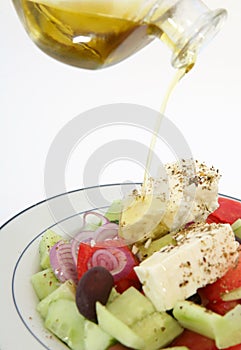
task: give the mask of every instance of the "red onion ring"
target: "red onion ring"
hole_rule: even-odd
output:
[[[77,261],[79,246],[81,242],[89,242],[93,239],[95,239],[95,231],[80,231],[71,241],[71,248],[72,256],[76,267],[77,265]]]
[[[112,273],[115,282],[121,279],[126,277],[131,271],[136,264],[135,259],[132,254],[127,248],[119,247],[109,247],[111,246],[105,248],[101,248],[95,251],[91,257],[88,262],[88,269],[95,266],[100,266],[104,267]]]
[[[106,218],[102,215],[98,213],[92,212],[88,212],[84,214],[84,225],[86,225],[86,216],[90,214],[92,214],[102,218],[104,220],[105,218],[105,223],[101,226],[95,231],[87,230],[83,230],[78,233],[71,241],[71,248],[73,257],[75,264],[76,266],[77,264],[77,259],[78,255],[79,245],[82,242],[90,242],[92,239],[95,243],[96,242],[104,241],[108,239],[114,240],[113,239],[117,238],[118,232],[118,225],[114,223],[109,222],[107,218]]]
[[[50,263],[54,273],[56,277],[60,282],[64,282],[71,279],[72,280],[76,283],[77,283],[77,273],[75,264],[73,259],[71,245],[70,243],[63,240],[61,240],[55,244],[50,250]]]
[[[88,212],[85,212],[83,216],[83,224],[81,230],[85,230],[84,229],[88,223],[87,222],[87,217],[91,215],[93,215],[99,218],[101,223],[101,225],[102,225],[106,224],[110,222],[105,216],[101,214],[96,212],[91,212],[92,211]]]
[[[110,223],[107,223],[98,228],[95,232],[95,241],[98,242],[104,241],[108,239],[114,240],[113,239],[117,238],[119,226],[117,224],[108,222]]]
[[[109,250],[105,249],[97,249],[99,250],[95,251],[88,263],[87,265],[88,269],[92,268],[93,267],[100,266],[104,267],[109,271],[112,273],[114,271],[118,268],[118,261],[116,258]]]

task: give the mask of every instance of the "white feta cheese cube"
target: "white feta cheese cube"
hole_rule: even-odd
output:
[[[135,268],[136,273],[143,286],[144,293],[152,302],[158,311],[162,311],[172,309],[177,301],[184,300],[194,294],[197,289],[215,281],[226,273],[228,269],[235,265],[238,257],[238,248],[239,244],[235,241],[235,237],[230,224],[211,224],[201,223],[199,224],[194,224],[187,228],[180,231],[174,235],[178,245],[168,245],[148,258]]]
[[[134,191],[123,204],[123,208],[120,223],[119,235],[124,238],[127,242],[132,243],[162,236],[170,231],[176,230],[188,223],[194,221],[204,221],[210,213],[214,211],[218,206],[218,184],[220,176],[218,170],[208,166],[203,163],[189,159],[170,164],[165,165],[159,178],[150,178],[147,186]]]

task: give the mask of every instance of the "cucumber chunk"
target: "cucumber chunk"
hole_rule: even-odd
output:
[[[241,321],[241,305],[237,305],[236,307],[228,312],[218,320],[215,324],[215,341],[217,348],[222,349],[237,345],[241,343],[241,327],[240,329]]]
[[[98,322],[99,326],[107,333],[124,345],[131,348],[136,349],[143,349],[145,344],[143,339],[139,336],[129,327],[114,315],[104,306],[101,303],[97,302],[96,307]],[[126,312],[124,308],[123,313]]]
[[[97,302],[97,316],[100,327],[106,332],[123,344],[134,349],[149,350],[156,350],[167,345],[183,331],[182,327],[178,323],[173,317],[164,312],[157,312],[152,304],[146,297],[133,287],[131,287],[122,294],[116,297],[112,302],[108,302],[106,307]]]
[[[223,317],[216,313],[206,309],[206,308],[189,301],[180,301],[174,306],[173,313],[174,316],[183,327],[198,333],[212,339],[215,339],[215,333],[216,329],[215,324]]]
[[[59,287],[59,282],[56,278],[51,268],[49,268],[41,271],[31,276],[31,281],[36,294],[40,300],[44,299],[46,297],[54,291]]]
[[[70,280],[62,284],[54,291],[45,298],[41,300],[37,306],[37,310],[40,314],[43,319],[45,319],[47,315],[50,303],[59,299],[66,299],[75,301],[75,297],[76,287],[74,283]]]
[[[51,230],[47,230],[42,237],[39,247],[40,261],[40,265],[42,269],[50,268],[51,267],[50,264],[49,254],[50,248],[56,244],[56,243],[62,239],[64,238],[53,231]]]
[[[115,288],[112,288],[112,289],[109,296],[107,304],[109,303],[109,304],[115,300],[115,299],[121,294],[117,292]]]
[[[56,290],[44,299],[38,304],[37,309],[41,315],[45,320],[45,326],[60,339],[64,342],[66,342],[69,347],[74,350],[107,350],[115,341],[111,336],[106,333],[97,325],[85,319],[79,312],[75,303],[75,284],[71,281],[67,281]]]
[[[241,218],[240,218],[236,220],[231,226],[234,232],[239,230],[240,228],[241,230]]]
[[[127,325],[131,325],[137,321],[142,319],[155,311],[154,307],[150,301],[142,294],[138,290],[133,287],[129,287],[126,291],[115,298],[111,303],[109,302],[106,306],[109,311],[120,320]]]
[[[215,313],[203,307],[188,301],[184,301],[176,304],[174,308],[173,313],[175,317],[183,327],[203,335],[207,337],[215,340],[216,347],[219,349],[229,348],[230,347],[241,343],[241,331],[240,327],[241,321],[241,305],[237,305],[235,308],[228,312],[223,316]]]
[[[88,320],[85,320],[84,327],[84,349],[87,350],[105,350],[109,348],[115,341],[112,337],[105,332],[96,324]]]
[[[116,200],[112,202],[112,203],[105,214],[105,216],[109,221],[119,223],[121,213],[122,209],[122,201],[120,200]]]
[[[159,349],[171,343],[177,336],[181,334],[183,330],[176,320],[165,312],[161,313],[157,312],[154,312],[143,319],[134,324],[131,328],[137,335],[144,339],[145,345],[142,349],[145,350],[154,350]]]
[[[74,301],[65,299],[60,299],[53,302],[49,305],[48,313],[45,322],[45,327],[49,330],[54,334],[61,340],[67,344],[72,350],[84,350],[84,326],[85,320],[83,316],[79,313]]]
[[[176,241],[175,240],[171,234],[167,234],[159,238],[154,240],[149,244],[151,245],[146,246],[146,244],[138,246],[138,257],[142,260],[143,260],[149,257],[153,254],[158,251],[162,248],[170,244],[175,245],[176,245]]]
[[[240,218],[236,220],[231,226],[236,237],[240,239],[241,239],[241,220]]]

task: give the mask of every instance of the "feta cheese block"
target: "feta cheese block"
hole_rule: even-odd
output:
[[[218,207],[218,184],[220,176],[219,171],[200,162],[190,159],[188,160],[181,160],[172,164],[168,164],[163,167],[159,178],[150,178],[147,184],[139,189],[135,189],[126,199],[123,203],[123,205],[120,223],[119,235],[131,244],[140,241],[144,241],[150,238],[154,239],[174,230],[179,229],[187,223],[199,221],[205,221],[208,215]]]
[[[135,268],[136,273],[143,286],[143,290],[145,294],[152,302],[158,311],[163,311],[172,309],[177,301],[182,301],[194,294],[197,289],[215,281],[226,273],[228,269],[234,266],[238,258],[238,242],[236,242],[232,227],[228,224],[212,224],[201,223],[194,224],[187,228],[178,232],[173,236],[178,245],[168,245],[148,258]]]

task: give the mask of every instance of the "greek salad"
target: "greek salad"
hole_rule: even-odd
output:
[[[140,194],[134,193],[135,203],[130,210],[131,215],[121,216],[120,201],[116,200],[104,215],[94,211],[84,213],[83,218],[83,225],[78,234],[69,240],[48,229],[42,236],[39,248],[40,270],[31,277],[31,282],[39,301],[37,309],[44,322],[45,327],[72,350],[119,350],[124,349],[151,350],[165,349],[188,350],[213,350],[218,349],[241,350],[241,251],[239,245],[241,234],[241,203],[217,194],[217,171],[200,164],[194,179],[187,179],[189,184],[204,193],[208,185],[213,197],[196,196],[195,205],[202,213],[201,217],[193,208],[192,218],[188,217],[181,226],[170,229],[170,217],[153,228],[152,234],[135,236],[135,241],[127,241],[129,229],[123,231],[119,228],[126,227],[128,219],[133,224],[134,211],[140,212],[140,204],[135,204],[140,198]],[[177,177],[178,183],[182,182],[180,175],[171,168],[170,174]],[[170,208],[164,207],[170,212],[176,199],[175,194]],[[177,185],[173,180],[173,189]]]

